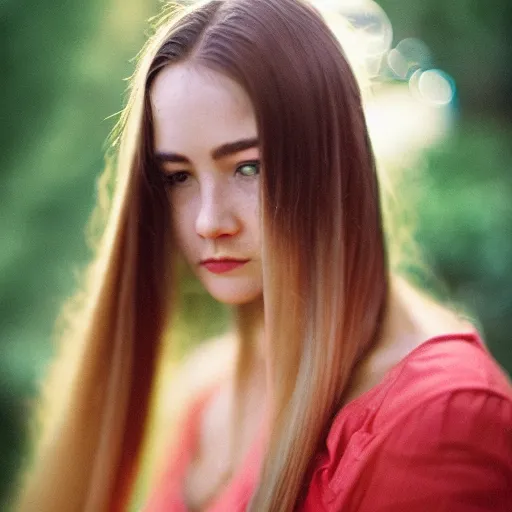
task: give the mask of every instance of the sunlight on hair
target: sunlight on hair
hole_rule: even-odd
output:
[[[334,32],[339,38],[347,52],[352,63],[354,59],[361,60],[357,67],[361,66],[369,78],[378,76],[382,60],[390,49],[392,42],[393,34],[391,22],[382,8],[372,0],[314,0],[312,4],[321,11]],[[349,30],[347,35],[347,26]]]
[[[368,96],[372,78],[378,77],[382,59],[386,56],[392,43],[392,26],[385,12],[373,0],[311,0],[311,4],[319,11],[339,41],[354,71],[364,97]]]

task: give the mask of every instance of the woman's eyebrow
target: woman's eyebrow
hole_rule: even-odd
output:
[[[212,159],[217,160],[221,159],[225,157],[245,150],[254,148],[259,146],[259,142],[258,138],[249,138],[247,139],[242,139],[232,142],[224,144],[214,149],[211,153]],[[155,155],[156,159],[161,162],[178,163],[190,163],[190,160],[186,156],[171,152],[156,152]]]
[[[159,162],[180,163],[190,163],[189,159],[186,157],[182,155],[174,153],[166,152],[157,152],[155,153],[155,157]]]
[[[251,149],[259,146],[259,142],[257,138],[250,138],[246,139],[242,139],[229,143],[224,144],[213,150],[211,154],[212,155],[212,159],[217,160],[244,150]]]

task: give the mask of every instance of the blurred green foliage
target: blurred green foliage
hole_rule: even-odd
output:
[[[463,122],[451,137],[438,147],[428,152],[424,160],[426,168],[421,180],[421,188],[418,192],[417,206],[419,213],[417,238],[425,254],[426,260],[434,273],[441,278],[447,289],[447,294],[450,299],[460,304],[480,321],[484,336],[494,354],[510,374],[512,370],[512,347],[509,333],[512,326],[512,275],[509,270],[512,262],[512,128],[487,120],[474,119]]]
[[[131,60],[145,39],[146,20],[158,11],[157,0],[104,0],[26,3],[9,1],[0,4],[0,39],[3,49],[3,88],[0,165],[0,385],[0,442],[2,457],[0,476],[0,503],[23,459],[28,413],[38,382],[52,353],[51,332],[62,300],[74,290],[76,270],[85,264],[89,255],[84,238],[84,227],[95,201],[95,181],[103,166],[104,142],[115,121],[105,119],[121,108],[125,79],[134,70]],[[420,167],[409,170],[422,176],[411,180],[411,191],[402,196],[419,215],[417,238],[435,275],[446,284],[448,296],[477,314],[493,353],[512,372],[512,352],[508,335],[512,327],[512,277],[508,271],[512,258],[512,218],[511,127],[509,123],[511,82],[509,66],[512,46],[506,42],[512,19],[512,4],[507,0],[495,1],[492,9],[468,0],[410,0],[403,2],[384,0],[380,2],[392,20],[397,40],[411,36],[422,38],[431,47],[440,67],[456,78],[459,89],[461,118],[453,134],[438,147],[425,154]],[[222,313],[213,305],[203,315],[205,321]],[[194,303],[198,296],[192,293],[188,300]]]
[[[28,413],[38,382],[53,351],[51,340],[54,321],[62,302],[74,289],[77,271],[86,263],[89,253],[85,243],[84,228],[95,201],[95,182],[104,165],[105,141],[115,121],[105,119],[120,110],[126,83],[122,81],[133,72],[133,58],[145,40],[148,18],[158,12],[157,0],[132,1],[128,5],[120,0],[103,0],[54,2],[45,0],[41,2],[2,2],[0,6],[0,39],[3,49],[3,85],[0,166],[0,232],[2,241],[0,255],[0,440],[2,459],[0,474],[0,507],[9,485],[19,468],[26,438]]]

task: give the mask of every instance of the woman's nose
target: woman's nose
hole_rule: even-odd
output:
[[[240,228],[233,206],[220,195],[212,193],[206,193],[201,199],[200,209],[196,221],[196,231],[198,235],[204,238],[214,239],[226,235],[231,236],[236,234]]]

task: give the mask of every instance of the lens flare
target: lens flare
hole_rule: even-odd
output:
[[[412,94],[421,100],[436,106],[444,106],[451,103],[455,95],[456,90],[454,80],[446,73],[438,69],[430,69],[428,70],[418,70],[414,73],[409,82],[409,86]]]

